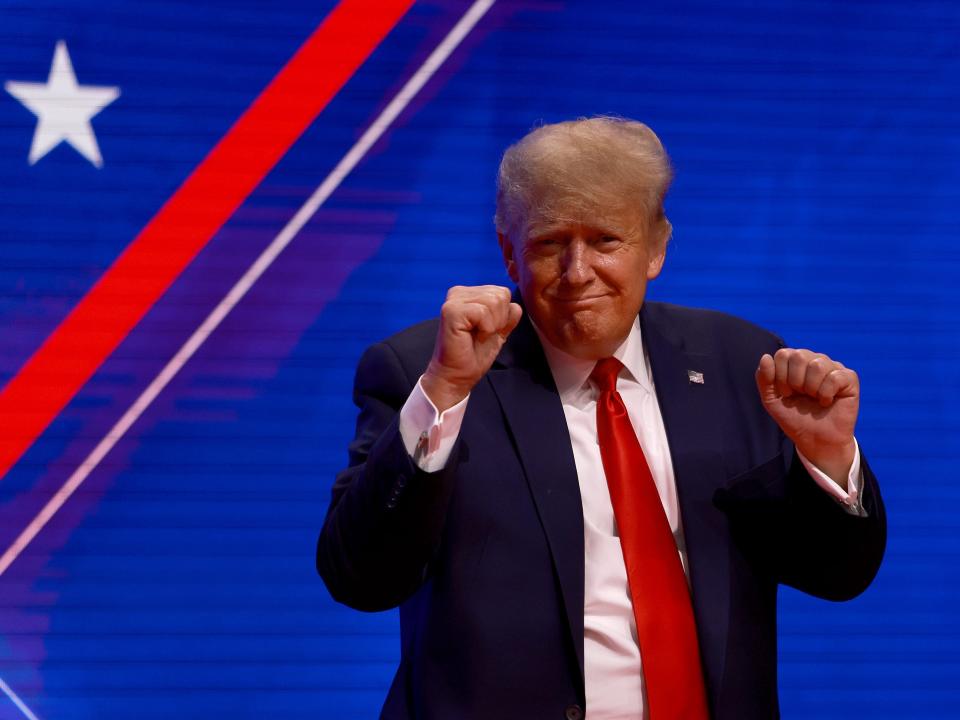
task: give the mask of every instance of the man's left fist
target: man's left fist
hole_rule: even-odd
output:
[[[859,409],[859,380],[856,373],[825,355],[802,349],[782,348],[773,355],[763,354],[756,372],[756,380],[761,400],[766,410],[803,455],[845,489],[847,476],[855,455],[854,429]]]

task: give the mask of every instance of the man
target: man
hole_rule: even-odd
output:
[[[360,411],[348,469],[338,476],[317,551],[317,567],[335,599],[361,610],[401,609],[401,663],[383,709],[383,718],[554,718],[578,719],[777,718],[776,591],[780,582],[829,599],[852,598],[871,583],[885,545],[885,518],[878,487],[853,438],[860,391],[856,374],[823,354],[784,348],[778,338],[736,317],[644,301],[646,283],[661,271],[671,228],[662,208],[671,173],[668,158],[653,131],[636,121],[596,118],[541,127],[507,150],[500,168],[496,223],[506,269],[518,292],[495,286],[451,288],[438,320],[420,324],[368,349],[358,368],[354,395]]]

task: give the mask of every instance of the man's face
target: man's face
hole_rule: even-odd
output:
[[[584,359],[595,360],[610,356],[628,334],[644,299],[647,282],[659,274],[665,256],[665,242],[657,239],[649,247],[647,238],[621,230],[629,224],[595,219],[577,223],[550,224],[532,217],[521,236],[513,239],[500,235],[500,242],[508,273],[520,290],[526,309],[534,323],[552,344],[571,355]]]

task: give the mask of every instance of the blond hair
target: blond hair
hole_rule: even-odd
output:
[[[497,231],[515,240],[527,234],[531,221],[547,225],[596,222],[618,225],[621,232],[647,238],[650,242],[664,243],[669,239],[670,225],[664,213],[663,201],[673,175],[669,159],[660,141],[650,128],[637,121],[611,117],[592,117],[537,127],[504,152],[498,175],[495,222]]]

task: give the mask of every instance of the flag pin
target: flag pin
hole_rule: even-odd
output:
[[[691,384],[697,384],[704,385],[704,377],[703,373],[693,370],[687,370],[688,379]]]

